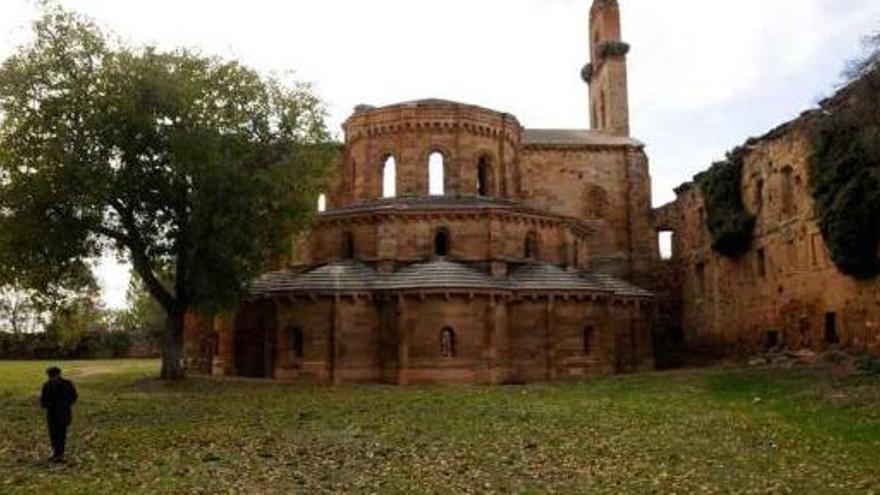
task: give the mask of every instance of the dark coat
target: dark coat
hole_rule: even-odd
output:
[[[41,405],[47,412],[48,417],[50,421],[58,421],[70,424],[71,417],[71,407],[77,400],[78,396],[75,387],[71,381],[62,378],[57,380],[49,380],[43,385],[41,397]]]

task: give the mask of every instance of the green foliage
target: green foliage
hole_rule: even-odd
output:
[[[712,237],[712,246],[715,251],[724,256],[735,258],[745,253],[750,245],[755,224],[755,217],[748,213],[743,204],[741,183],[742,169],[742,159],[739,151],[735,150],[727,155],[727,159],[716,163],[707,171],[694,178],[699,185],[706,203],[706,225]]]
[[[880,273],[878,250],[880,246],[880,79],[876,71],[849,85],[847,89],[848,97],[845,104],[835,106],[819,119],[815,126],[812,139],[815,151],[811,163],[812,191],[820,227],[834,263],[841,272],[859,279],[870,279]]]
[[[151,349],[158,349],[167,316],[162,308],[144,287],[142,282],[136,276],[132,276],[127,295],[127,308],[116,313],[113,325],[114,329],[121,333],[128,335],[135,352],[140,355],[151,355]]]
[[[74,299],[59,307],[54,310],[49,320],[46,331],[50,340],[55,343],[60,353],[60,357],[68,357],[76,354],[87,335],[98,332],[107,330],[108,324],[107,313],[102,309],[96,291]]]
[[[862,376],[876,376],[880,377],[880,358],[874,356],[866,355],[858,359],[855,364],[856,370],[857,373]]]
[[[169,316],[167,363],[179,363],[183,315],[193,307],[210,311],[234,306],[245,293],[250,280],[288,254],[290,235],[310,221],[316,196],[334,154],[324,122],[324,108],[307,85],[286,86],[237,63],[179,50],[164,53],[153,47],[135,48],[113,44],[90,20],[52,7],[35,26],[35,40],[0,65],[0,258],[23,286],[47,294],[83,285],[89,276],[87,261],[112,248],[131,261],[143,284]],[[162,283],[162,274],[171,274],[173,285]]]
[[[622,41],[614,40],[606,41],[600,44],[598,50],[600,57],[618,57],[627,55],[630,50],[630,45]]]

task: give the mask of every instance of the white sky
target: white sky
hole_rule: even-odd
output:
[[[329,106],[331,124],[336,130],[357,103],[382,104],[427,97],[448,98],[514,113],[525,127],[588,128],[587,91],[578,74],[587,57],[587,15],[591,0],[302,0],[285,2],[269,0],[61,0],[64,6],[87,14],[128,42],[197,48],[207,54],[238,58],[257,69],[312,83]],[[880,0],[622,0],[624,39],[633,46],[629,60],[630,104],[633,135],[648,144],[656,205],[675,198],[671,190],[751,135],[760,134],[800,113],[833,90],[845,61],[859,54],[860,37],[880,27]],[[36,10],[34,0],[0,0],[0,60],[27,39]],[[100,270],[109,307],[122,306],[127,282],[125,269],[107,261]]]

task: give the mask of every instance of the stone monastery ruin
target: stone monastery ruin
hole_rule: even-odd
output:
[[[292,260],[255,282],[251,298],[233,315],[188,320],[185,344],[189,365],[209,373],[329,383],[521,383],[654,368],[656,348],[663,342],[716,348],[724,352],[754,352],[772,345],[820,349],[829,345],[864,346],[877,345],[880,285],[841,274],[831,262],[811,204],[809,164],[811,149],[803,121],[813,118],[809,113],[738,150],[744,208],[754,216],[753,239],[733,258],[717,253],[707,226],[707,203],[698,184],[681,186],[677,201],[655,210],[651,209],[651,184],[644,145],[630,136],[627,89],[627,44],[622,41],[618,1],[594,0],[590,14],[590,62],[581,73],[589,88],[590,130],[529,129],[512,115],[462,103],[427,99],[381,107],[359,106],[343,125],[345,137],[332,188],[320,199],[320,211],[310,232],[295,240]],[[658,232],[673,232],[673,258],[660,259]]]

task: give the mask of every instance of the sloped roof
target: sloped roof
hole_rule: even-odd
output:
[[[382,277],[376,288],[387,290],[428,289],[510,289],[509,285],[505,281],[495,279],[487,273],[467,265],[441,258],[424,263],[413,264],[402,268],[386,278]]]
[[[376,271],[364,264],[355,261],[347,260],[322,266],[309,270],[272,272],[262,276],[252,285],[251,292],[255,294],[262,294],[282,292],[363,292],[370,291],[375,283]]]
[[[568,129],[525,129],[522,134],[522,145],[527,146],[555,146],[566,147],[595,146],[620,146],[643,147],[643,143],[633,138],[617,136],[594,130]]]
[[[578,272],[565,270],[555,265],[544,263],[529,263],[513,269],[510,274],[510,281],[516,290],[533,291],[549,290],[601,292],[605,290],[601,284],[581,276]]]
[[[381,274],[366,264],[350,260],[342,261],[307,269],[279,271],[265,274],[253,283],[251,293],[255,295],[266,295],[284,293],[305,293],[318,294],[356,292],[422,290],[462,290],[542,291],[595,292],[627,297],[653,297],[652,293],[609,275],[597,272],[585,272],[569,271],[552,264],[540,262],[529,263],[512,268],[507,279],[500,280],[493,277],[485,270],[473,265],[439,258],[426,262],[412,264],[401,268],[391,274]]]
[[[647,291],[620,279],[604,273],[592,271],[581,272],[581,276],[602,287],[603,289],[616,295],[631,297],[653,297],[653,293]]]

